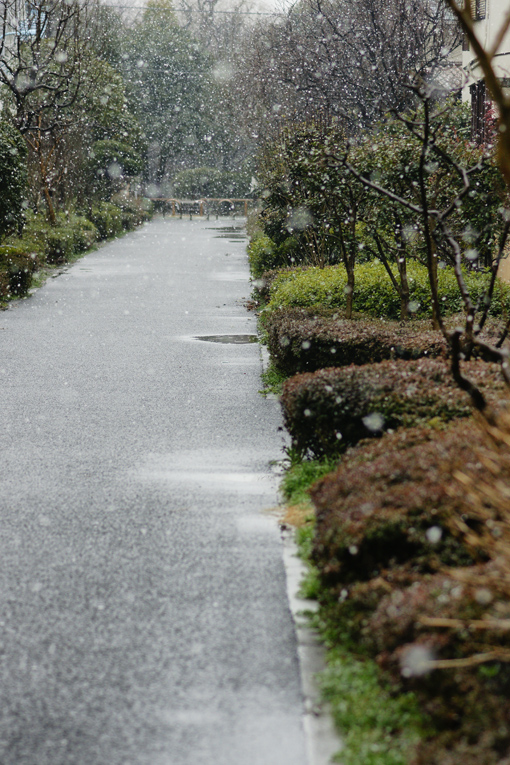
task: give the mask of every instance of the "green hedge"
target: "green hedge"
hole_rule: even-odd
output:
[[[58,212],[56,225],[51,225],[45,216],[29,213],[27,217],[26,224],[21,237],[9,239],[9,244],[17,248],[36,255],[38,262],[42,263],[57,264],[65,262],[75,254],[89,249],[98,238],[98,233],[93,223],[83,216],[72,213],[64,214]]]
[[[93,206],[88,214],[89,218],[98,230],[100,239],[108,239],[120,235],[124,230],[122,214],[120,208],[113,204],[108,202],[101,202],[97,205]]]
[[[26,249],[9,245],[0,246],[0,300],[5,300],[13,296],[23,296],[29,289],[32,282],[32,275],[38,266],[38,259],[35,253],[29,253]]]
[[[346,300],[345,291],[347,282],[345,270],[341,265],[322,268],[299,269],[283,272],[271,282],[269,310],[285,306],[304,307],[323,306],[340,310],[345,308]],[[384,267],[378,261],[357,265],[355,273],[354,311],[372,316],[395,319],[400,318],[400,299],[391,282]],[[410,310],[415,317],[429,317],[432,312],[429,283],[426,267],[414,261],[408,265],[410,292]],[[443,268],[438,271],[438,288],[444,315],[456,314],[464,309],[455,274],[451,268]],[[491,315],[501,315],[510,312],[510,285],[497,281],[490,311]],[[488,280],[488,275],[473,272],[464,274],[471,297],[475,302],[482,301]]]

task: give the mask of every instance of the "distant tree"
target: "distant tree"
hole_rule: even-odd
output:
[[[216,198],[220,197],[239,198],[247,198],[250,194],[250,176],[246,173],[226,172],[214,167],[203,167],[180,171],[175,177],[172,183],[174,196],[182,198],[199,198],[203,197]]]
[[[235,55],[242,45],[246,23],[244,14],[252,9],[251,0],[237,0],[226,8],[221,4],[221,0],[180,0],[179,7],[179,19],[189,33],[210,55],[215,62],[224,63],[232,63]]]
[[[133,26],[127,38],[128,48],[123,64],[123,69],[127,84],[129,103],[143,128],[148,145],[149,161],[149,180],[159,184],[166,178],[172,177],[178,169],[203,163],[209,152],[211,143],[209,102],[207,95],[210,73],[210,61],[185,29],[179,26],[174,10],[169,0],[150,0],[142,16]]]

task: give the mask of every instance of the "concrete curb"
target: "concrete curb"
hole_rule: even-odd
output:
[[[304,705],[303,724],[309,765],[330,765],[333,755],[341,751],[342,743],[335,729],[332,717],[328,708],[321,700],[316,675],[325,668],[325,650],[317,633],[308,625],[308,621],[303,612],[316,610],[318,605],[315,601],[300,599],[297,595],[301,581],[306,571],[304,564],[298,556],[293,529],[284,529],[282,533],[283,547],[283,557],[287,578],[287,591],[290,608],[295,625]]]
[[[317,610],[318,602],[299,598],[297,594],[302,580],[306,572],[306,567],[298,555],[298,549],[294,538],[296,533],[290,528],[282,528],[283,558],[286,575],[288,601],[295,627],[302,690],[304,702],[303,727],[305,735],[308,765],[330,765],[332,757],[342,749],[342,742],[335,728],[329,708],[322,701],[316,676],[325,668],[325,649],[317,632],[310,628],[307,618],[303,613]],[[259,343],[262,367],[265,372],[271,359],[267,347]],[[277,395],[269,394],[267,398],[277,399]]]

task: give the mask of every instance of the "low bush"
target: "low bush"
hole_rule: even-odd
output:
[[[468,416],[471,411],[469,397],[457,387],[445,362],[440,359],[424,359],[409,361],[384,361],[374,364],[323,369],[316,372],[299,374],[286,380],[283,385],[281,400],[285,425],[292,438],[292,447],[299,454],[317,456],[340,454],[345,447],[371,435],[380,435],[383,431],[403,426],[411,427],[432,420],[448,421],[455,418]],[[498,365],[477,361],[464,363],[465,372],[493,402],[504,389]]]
[[[487,478],[487,464],[478,428],[472,419],[454,423],[439,431],[428,428],[401,430],[347,451],[337,469],[317,482],[310,493],[317,512],[312,554],[320,581],[321,620],[331,647],[349,645],[358,654],[375,660],[397,692],[412,691],[435,729],[433,735],[423,737],[410,760],[414,765],[453,765],[458,762],[497,765],[510,750],[508,686],[510,682],[510,669],[497,660],[498,652],[509,655],[510,641],[507,625],[510,607],[497,585],[505,580],[506,565],[499,548],[491,561],[491,546],[467,544],[467,536],[478,533],[479,519],[467,501],[463,482],[451,480],[460,466],[476,485]],[[499,463],[498,478],[508,484],[510,462]],[[476,658],[482,656],[486,662],[478,668]]]
[[[252,276],[259,279],[264,272],[277,268],[281,265],[276,254],[276,247],[270,238],[261,232],[257,232],[256,236],[252,238],[248,246],[248,257]]]
[[[254,284],[256,298],[265,305],[270,301],[273,289],[277,289],[278,285],[293,277],[297,273],[301,273],[306,270],[306,267],[282,266],[277,268],[273,268],[263,272],[260,277],[255,279]],[[315,307],[319,310],[320,306]]]
[[[98,240],[98,232],[93,223],[84,216],[73,214],[69,215],[69,223],[73,231],[73,245],[75,253],[84,252],[92,247],[94,243]]]
[[[305,308],[284,308],[270,312],[264,323],[267,344],[274,364],[283,374],[290,375],[335,366],[360,365],[394,358],[415,359],[424,356],[431,357],[446,356],[448,347],[441,333],[431,330],[429,322],[414,322],[408,327],[398,322],[360,319],[345,320],[338,317],[338,313]]]
[[[285,306],[302,307],[314,307],[318,305],[341,310],[345,309],[347,279],[345,269],[341,266],[331,266],[324,268],[295,269],[275,278],[271,284],[269,308],[274,309]],[[353,310],[371,316],[395,319],[400,317],[400,298],[393,286],[383,265],[374,261],[358,265],[355,270],[355,289],[353,301]],[[417,317],[426,317],[432,314],[430,291],[426,266],[416,262],[407,264],[410,289],[410,312]],[[462,301],[455,274],[451,268],[442,268],[438,274],[438,289],[444,315],[450,315],[462,311]],[[498,280],[491,306],[491,315],[500,315],[510,312],[510,286]],[[472,272],[465,275],[467,286],[474,302],[482,304],[489,276],[481,273]]]
[[[28,253],[25,249],[8,245],[0,246],[0,300],[4,300],[14,296],[23,296],[29,289],[32,282],[32,276],[38,265],[37,255]]]
[[[316,509],[316,529],[313,558],[325,583],[334,587],[370,579],[391,566],[400,566],[411,561],[414,572],[432,572],[441,563],[448,565],[464,565],[471,562],[476,553],[457,540],[449,526],[449,519],[452,513],[462,514],[465,509],[461,493],[451,494],[451,472],[454,461],[460,459],[469,464],[476,461],[472,445],[476,427],[469,419],[442,431],[435,428],[421,427],[398,431],[350,450],[342,459],[337,469],[316,483],[310,492]]]
[[[60,212],[57,216],[57,224],[53,225],[42,215],[27,214],[27,219],[22,237],[9,239],[9,244],[19,249],[35,254],[39,263],[58,264],[66,262],[75,254],[89,249],[98,238],[97,231],[94,225],[84,217],[72,213],[64,214]]]
[[[119,208],[121,215],[121,221],[123,230],[128,231],[133,230],[137,227],[152,218],[154,203],[143,198],[134,198],[123,194],[119,194],[112,199],[112,203]]]
[[[122,213],[119,207],[109,202],[100,202],[99,204],[92,207],[88,214],[88,218],[98,230],[100,239],[108,239],[119,235],[124,231],[123,224]]]

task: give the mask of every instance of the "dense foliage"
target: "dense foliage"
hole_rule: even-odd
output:
[[[323,621],[334,644],[355,646],[356,653],[375,660],[396,693],[412,691],[428,721],[430,731],[423,730],[407,760],[422,765],[462,762],[496,765],[508,746],[507,722],[509,712],[507,695],[508,665],[497,661],[497,653],[507,654],[508,633],[497,626],[508,614],[508,602],[495,585],[502,573],[496,551],[476,533],[479,522],[476,505],[466,504],[465,483],[451,479],[461,469],[475,484],[486,481],[485,459],[489,454],[480,429],[469,419],[442,429],[419,428],[399,430],[350,450],[336,470],[318,482],[312,491],[317,521],[312,555],[320,577]],[[500,481],[509,482],[508,455],[497,464]],[[477,668],[470,657],[486,655],[496,660]],[[495,511],[498,501],[496,493],[486,503],[487,512]]]
[[[7,234],[23,226],[23,204],[25,199],[27,179],[26,162],[26,149],[23,139],[15,128],[4,122],[0,122],[0,242]]]
[[[285,306],[302,307],[325,306],[346,312],[348,283],[345,271],[340,265],[323,268],[316,267],[284,271],[272,281],[268,309],[273,310]],[[352,302],[352,310],[381,318],[400,318],[400,299],[388,277],[386,269],[380,262],[373,261],[356,266],[354,270],[356,286]],[[414,261],[406,268],[409,287],[409,312],[416,317],[432,316],[432,306],[426,266]],[[454,272],[450,267],[438,270],[438,292],[444,314],[448,315],[462,310],[462,299]],[[490,276],[486,274],[471,271],[464,276],[474,300],[482,304]],[[493,315],[505,315],[510,307],[510,287],[501,282],[496,286],[490,310]]]
[[[269,267],[296,264],[320,266],[342,262],[346,275],[345,304],[346,316],[351,315],[357,291],[355,265],[361,261],[378,258],[386,269],[389,289],[396,291],[401,319],[409,315],[409,303],[413,303],[410,269],[415,262],[427,263],[429,218],[423,212],[424,198],[429,208],[448,212],[449,233],[466,253],[465,262],[470,270],[491,266],[494,249],[505,223],[501,210],[506,198],[504,183],[491,152],[472,143],[468,133],[468,115],[464,107],[452,102],[434,128],[434,151],[430,147],[424,164],[422,153],[422,133],[408,129],[400,119],[377,124],[373,129],[348,142],[338,122],[316,121],[286,128],[261,154],[259,177],[263,202],[260,218],[264,232],[273,242],[272,247],[265,243],[259,259]],[[455,265],[455,255],[449,238],[437,226],[434,235],[435,256],[440,265]],[[417,122],[424,117],[419,109],[408,118]],[[470,184],[469,194],[464,194],[463,188],[467,175]],[[380,194],[375,187],[387,188],[391,194]],[[372,182],[372,187],[363,183],[364,178]]]
[[[508,496],[510,419],[502,406],[506,399],[509,286],[498,277],[499,262],[507,254],[508,194],[491,145],[471,142],[467,111],[458,103],[437,104],[416,85],[412,107],[346,139],[341,123],[324,118],[286,126],[261,154],[261,213],[249,253],[264,337],[270,352],[274,379],[284,376],[281,399],[285,426],[291,438],[289,485],[301,475],[300,503],[307,507],[303,487],[327,473],[310,491],[314,504],[300,536],[311,573],[303,588],[320,602],[315,622],[331,651],[323,686],[347,744],[341,758],[350,763],[444,765],[456,762],[497,764],[510,754],[506,692],[508,686],[507,585],[510,555]],[[420,719],[404,713],[388,732],[382,719],[371,718],[376,731],[361,731],[345,708],[345,681],[363,686],[348,689],[353,699],[365,698],[371,672],[378,676],[381,696],[390,687],[408,710],[408,691],[415,693],[421,710]],[[473,403],[482,415],[488,446],[471,416]],[[305,517],[299,507],[289,510],[289,518]]]
[[[251,177],[249,173],[225,171],[212,167],[201,167],[181,171],[174,178],[172,184],[173,195],[177,198],[184,199],[213,198],[246,198],[251,196],[250,186],[251,182]]]

